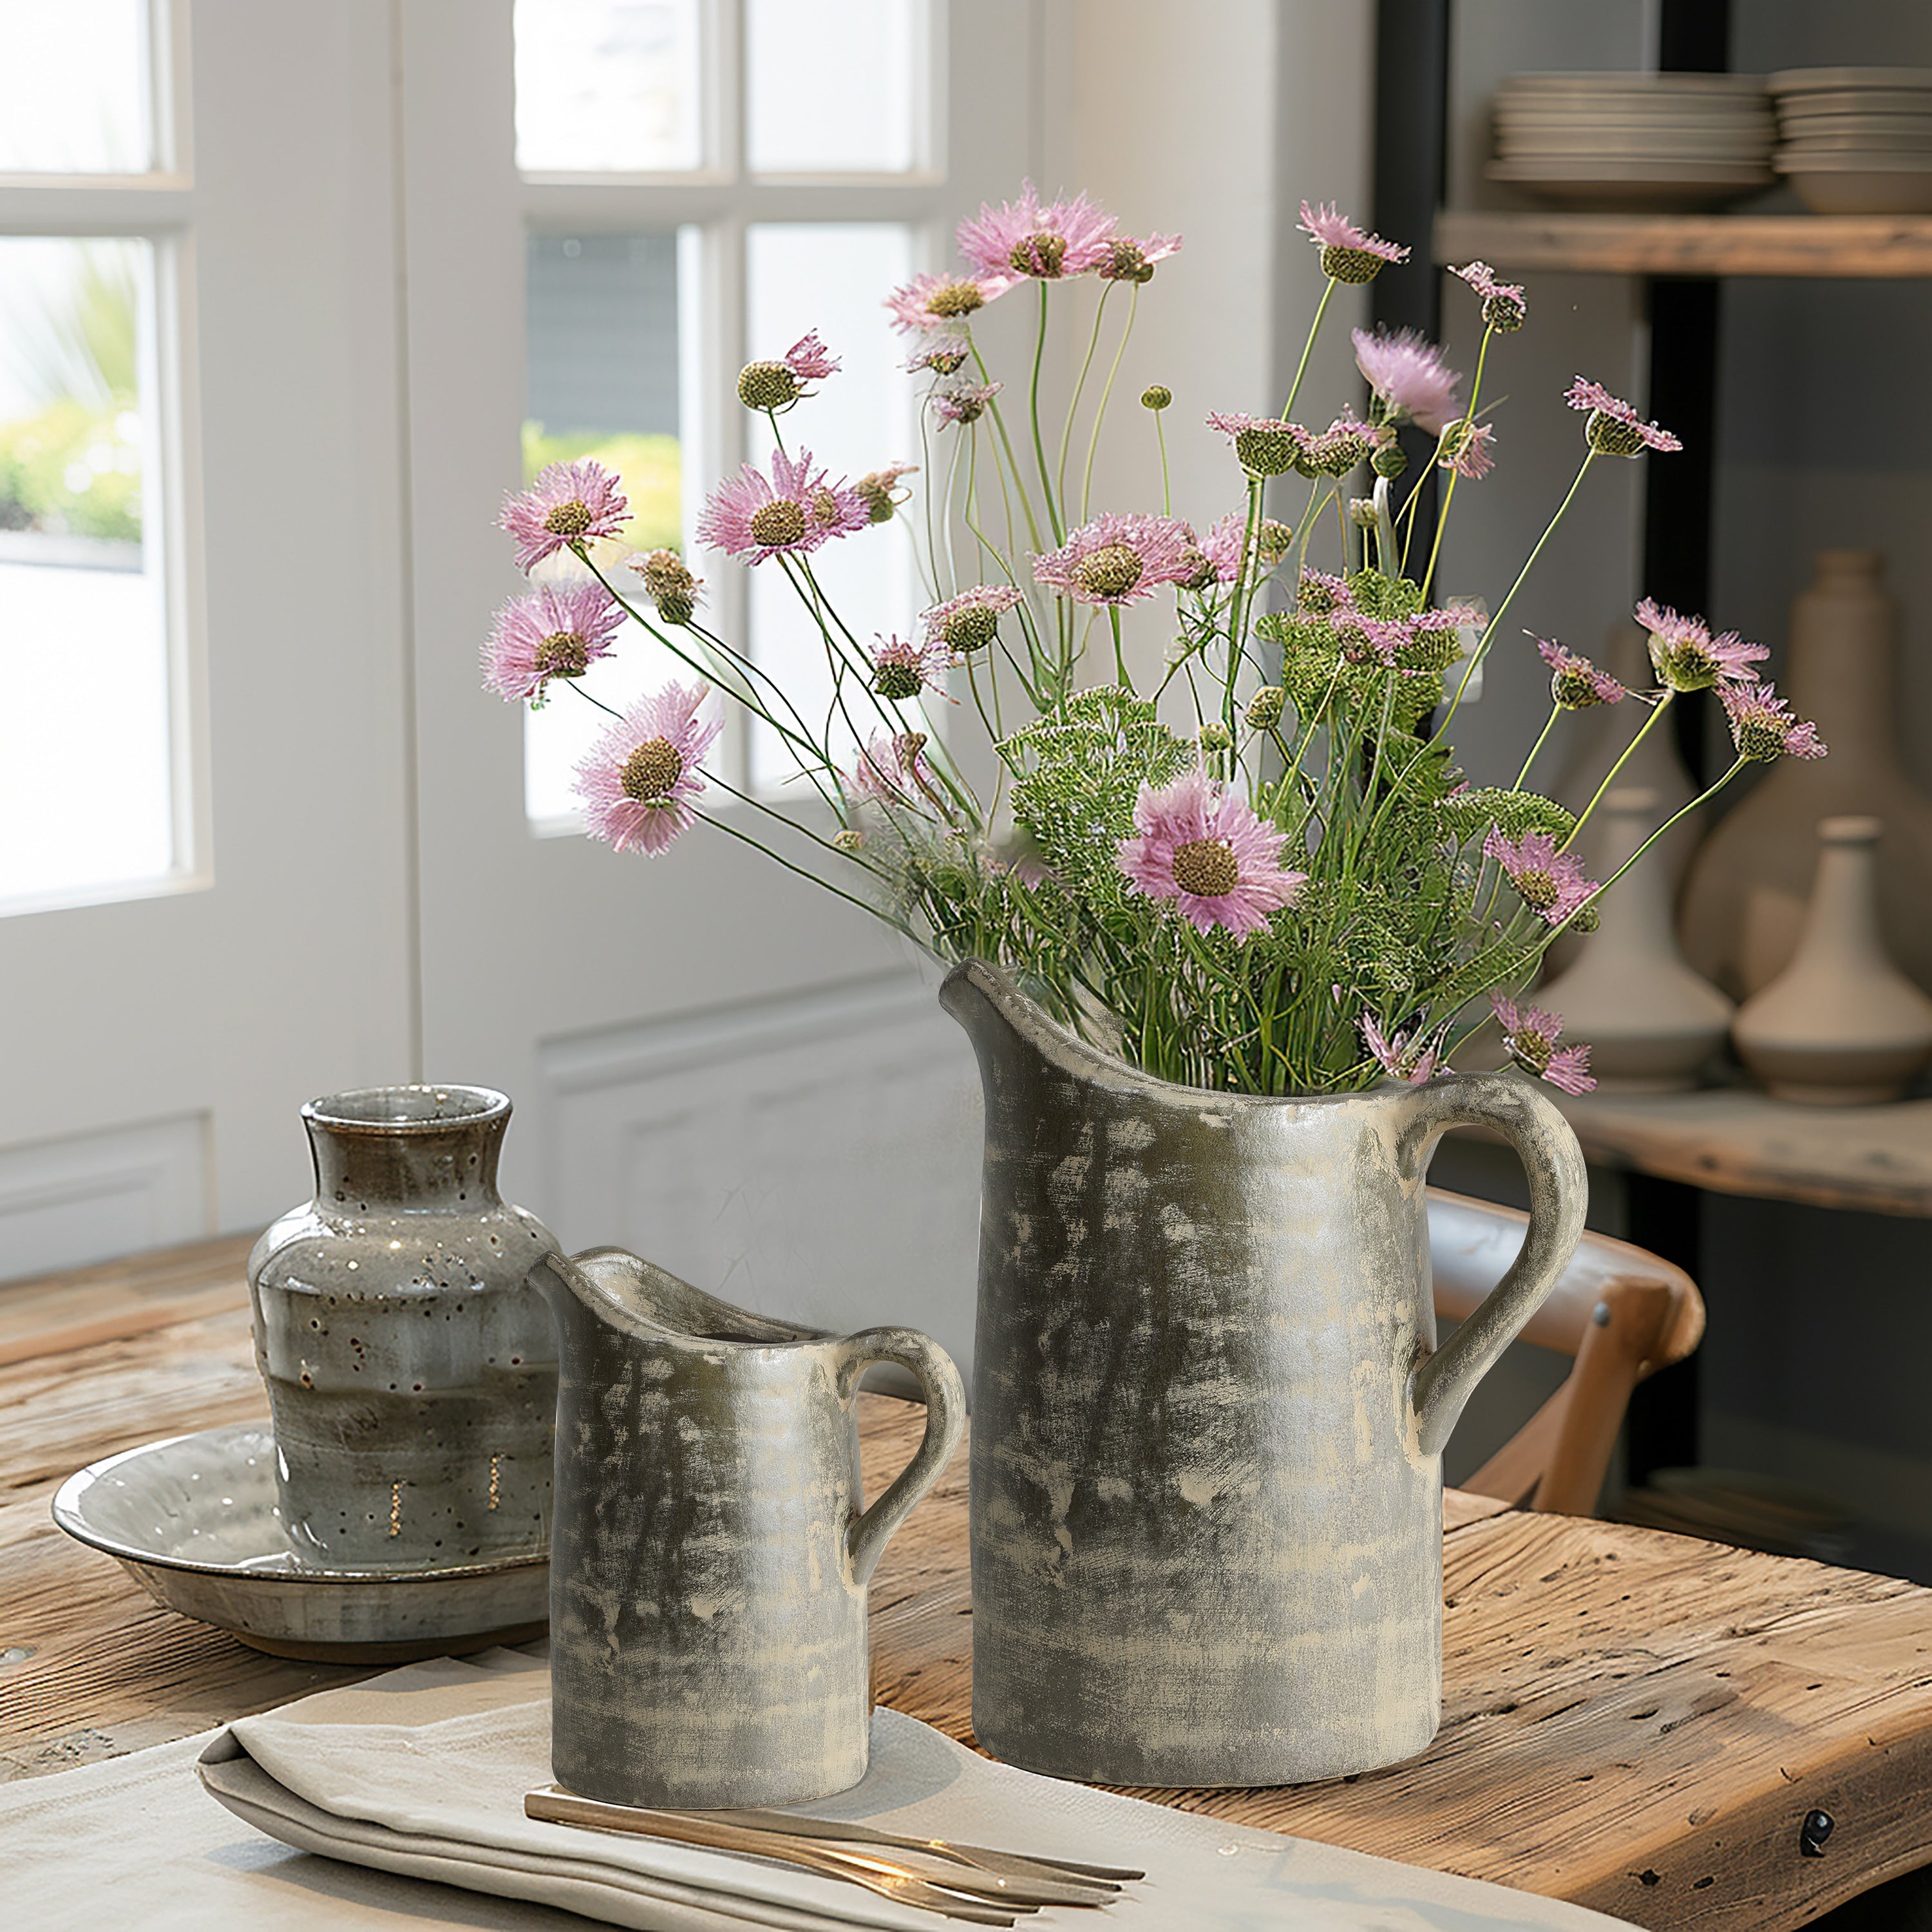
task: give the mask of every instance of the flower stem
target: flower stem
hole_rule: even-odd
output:
[[[1291,387],[1280,412],[1281,418],[1286,420],[1293,408],[1309,362],[1312,348],[1336,284],[1331,279],[1328,280],[1312,319]]]
[[[1048,315],[1048,284],[1043,278],[1038,282],[1038,314],[1029,393],[1030,419],[1036,466],[1048,518],[1057,546],[1065,540],[1064,530],[1048,465],[1040,420],[1040,394]]]
[[[1136,319],[1140,285],[1134,284],[1130,292],[1128,315],[1095,412],[1084,470],[1080,515],[1083,522],[1087,520],[1090,500],[1092,479],[1100,432],[1113,388]]]
[[[1644,723],[1611,768],[1573,826],[1560,850],[1568,850],[1622,770],[1675,700],[1677,693],[1673,688],[1666,690],[1664,697],[1651,710]]]
[[[1104,286],[1096,307],[1094,325],[1066,414],[1060,443],[1056,471],[1056,484],[1061,501],[1064,503],[1066,466],[1077,410],[1090,373],[1100,340],[1108,298],[1115,286],[1111,281]],[[1042,294],[1044,298],[1046,284],[1042,284]]]
[[[1531,749],[1511,788],[1516,790],[1521,790],[1531,769],[1554,729],[1562,707],[1552,704],[1550,716]]]

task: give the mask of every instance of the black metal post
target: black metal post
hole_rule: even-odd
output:
[[[1647,286],[1650,344],[1649,414],[1684,440],[1682,452],[1646,457],[1642,586],[1646,592],[1685,612],[1705,613],[1709,603],[1720,284],[1712,278],[1658,279]],[[1700,1358],[1695,1354],[1637,1387],[1629,1405],[1626,1439],[1628,1481],[1641,1486],[1659,1468],[1693,1465],[1699,1460]],[[1700,1256],[1701,1191],[1684,1184],[1635,1174],[1628,1178],[1628,1238],[1696,1276]],[[1727,65],[1730,24],[1727,0],[1662,0],[1658,65],[1664,70],[1723,71]],[[1706,704],[1701,698],[1675,706],[1678,746],[1694,781],[1704,776]]]
[[[1377,0],[1372,222],[1376,232],[1412,247],[1412,261],[1402,269],[1384,272],[1370,285],[1370,315],[1377,327],[1414,329],[1432,340],[1440,331],[1441,278],[1432,260],[1432,229],[1444,197],[1449,0]],[[1419,528],[1433,524],[1436,482],[1432,470],[1424,478],[1417,512]],[[1406,430],[1402,437],[1412,465],[1428,462],[1434,440]]]

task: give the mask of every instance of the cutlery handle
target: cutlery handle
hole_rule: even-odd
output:
[[[895,1480],[869,1508],[852,1520],[847,1531],[846,1546],[854,1581],[862,1587],[868,1582],[886,1544],[910,1510],[933,1486],[955,1453],[964,1430],[968,1405],[959,1372],[945,1350],[928,1336],[910,1328],[884,1327],[867,1330],[846,1338],[838,1376],[841,1398],[850,1400],[865,1368],[876,1362],[890,1362],[908,1370],[921,1384],[928,1412],[926,1430],[916,1451]]]

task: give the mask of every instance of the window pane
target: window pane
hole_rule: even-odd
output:
[[[753,358],[776,357],[808,329],[817,329],[842,367],[782,418],[788,448],[808,448],[835,474],[853,477],[920,457],[913,409],[916,386],[902,369],[905,346],[890,326],[883,297],[912,273],[913,236],[906,226],[884,224],[755,224],[748,230],[747,344]],[[862,645],[880,632],[908,634],[921,602],[905,531],[888,524],[830,542],[812,557],[812,567],[830,601]],[[774,564],[750,572],[752,652],[780,681],[814,729],[826,718],[833,691],[823,638]],[[831,727],[835,756],[849,757],[854,733],[867,737],[882,724],[864,693],[847,680],[847,712]],[[752,774],[758,786],[772,788],[791,778],[796,768],[776,735],[761,728],[753,736]],[[770,424],[752,418],[753,456],[765,461],[772,446]]]
[[[746,11],[747,157],[750,169],[760,172],[898,172],[916,165],[925,76],[925,0],[748,0]]]
[[[142,374],[148,364],[152,248],[138,241],[0,238],[0,900],[155,878],[174,863],[170,769],[169,668],[158,522],[146,484],[145,453],[156,448],[158,427]]]
[[[634,519],[622,538],[598,546],[598,561],[608,572],[631,550],[682,547],[679,424],[678,250],[675,234],[530,236],[527,246],[528,328],[524,466],[526,481],[549,462],[592,456],[620,472]],[[674,676],[688,680],[694,674],[633,624],[626,624],[616,650],[572,684],[559,680],[544,709],[528,714],[525,739],[526,811],[533,821],[554,821],[578,811],[571,784],[575,765],[608,720],[585,696],[620,710]],[[538,568],[538,579],[581,573],[566,555]]]
[[[142,173],[152,165],[145,0],[0,0],[0,172]]]
[[[652,172],[695,170],[702,162],[698,0],[515,0],[514,18],[517,164],[527,172]]]

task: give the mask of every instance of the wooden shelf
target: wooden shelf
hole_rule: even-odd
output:
[[[1814,1108],[1778,1100],[1752,1088],[1732,1088],[1653,1096],[1605,1093],[1555,1097],[1592,1159],[1720,1192],[1916,1218],[1932,1218],[1932,1100],[1860,1108]]]
[[[1932,278],[1932,215],[1658,215],[1444,211],[1436,218],[1433,256],[1438,263],[1481,259],[1507,272],[1539,269],[1633,274],[1884,278]]]

